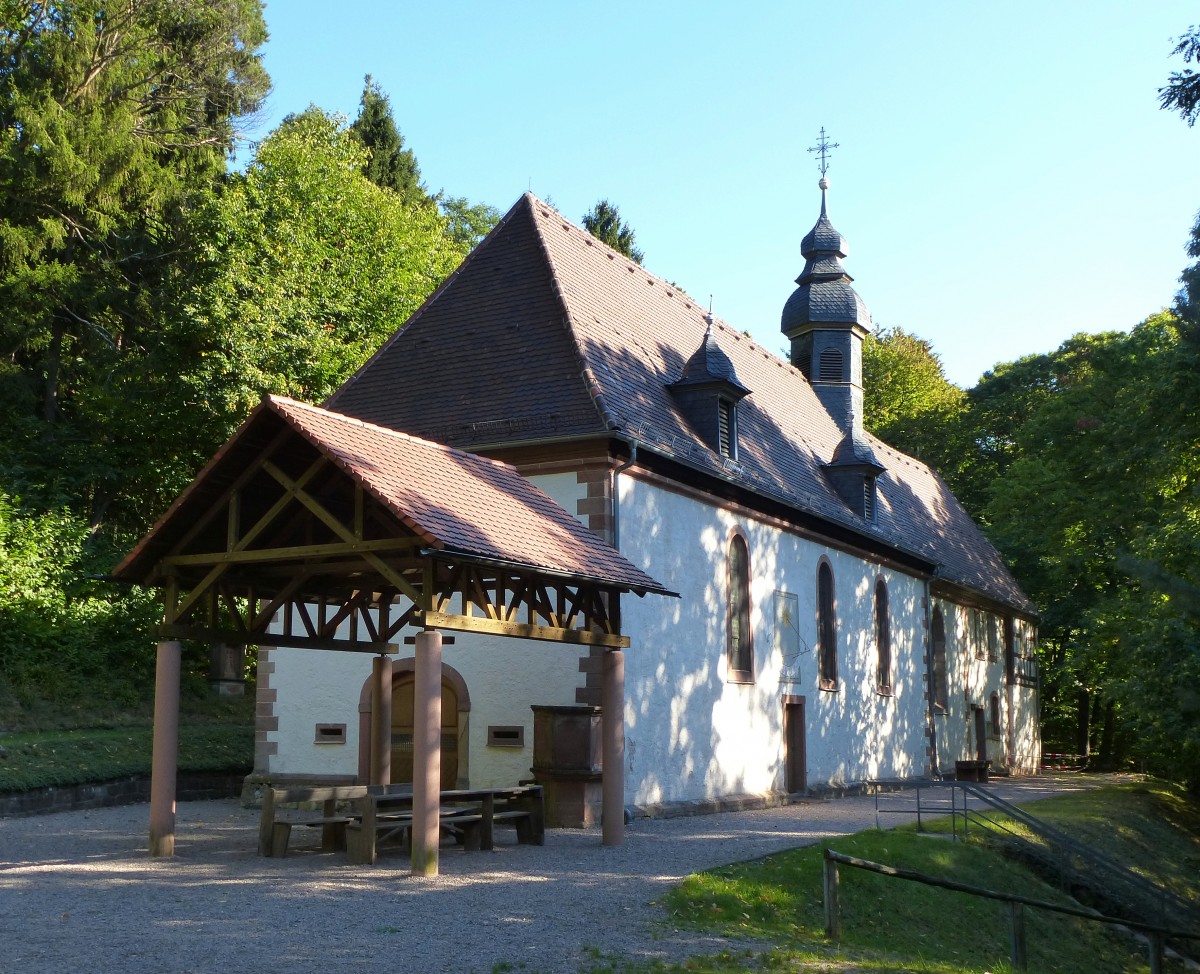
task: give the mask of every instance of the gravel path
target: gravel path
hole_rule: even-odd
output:
[[[541,974],[572,974],[597,951],[637,958],[673,959],[722,949],[722,939],[662,927],[663,911],[652,902],[688,873],[873,827],[874,799],[857,796],[757,811],[633,822],[622,847],[603,848],[597,831],[550,830],[545,847],[516,846],[509,831],[501,831],[493,853],[443,849],[439,878],[413,879],[404,854],[386,854],[374,868],[347,864],[343,855],[300,851],[280,860],[256,856],[257,814],[232,801],[183,803],[178,808],[177,855],[173,860],[152,859],[145,853],[149,810],[143,805],[0,821],[0,970],[27,974],[92,971],[108,974],[193,974],[386,972],[490,972],[495,968]],[[992,785],[996,793],[1022,801],[1095,785],[1083,778],[1042,778]]]

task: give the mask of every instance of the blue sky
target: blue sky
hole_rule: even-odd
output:
[[[1194,2],[971,3],[785,2],[422,2],[275,0],[265,10],[271,37],[264,58],[275,88],[252,136],[264,136],[285,115],[313,105],[354,117],[367,72],[390,94],[395,117],[428,187],[506,210],[528,188],[576,222],[600,197],[612,200],[635,230],[648,270],[679,285],[772,351],[783,351],[778,316],[803,265],[798,245],[819,214],[818,169],[810,152],[822,125],[839,145],[830,162],[829,216],[851,245],[846,267],[879,326],[898,325],[931,341],[952,380],[967,387],[995,363],[1053,349],[1072,333],[1125,329],[1172,302],[1200,198],[1196,164],[1200,133],[1157,106],[1157,90],[1182,62],[1169,54],[1173,39],[1199,20]]]

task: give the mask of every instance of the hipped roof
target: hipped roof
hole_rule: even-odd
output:
[[[525,194],[451,277],[373,357],[330,398],[327,407],[390,428],[406,430],[467,449],[495,449],[505,445],[593,435],[620,436],[695,469],[698,483],[710,476],[825,524],[841,536],[850,531],[867,547],[920,559],[937,576],[1028,615],[1036,611],[1000,557],[938,475],[922,463],[866,435],[881,465],[874,522],[853,515],[823,473],[844,435],[800,372],[718,318],[712,324],[712,337],[751,393],[738,405],[738,464],[720,455],[692,428],[669,389],[704,338],[706,313],[691,297],[605,245],[532,194]]]
[[[507,464],[281,397],[268,395],[165,514],[114,571],[116,577],[135,582],[153,581],[157,562],[225,492],[243,470],[257,458],[282,421],[376,500],[408,531],[439,556],[504,563],[542,573],[588,581],[625,591],[666,593],[666,589],[591,532]]]

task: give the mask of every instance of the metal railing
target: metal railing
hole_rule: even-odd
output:
[[[1200,940],[1200,933],[1174,929],[1109,916],[1086,910],[968,885],[845,855],[826,848],[824,852],[823,880],[826,934],[830,939],[841,939],[841,922],[839,864],[872,872],[892,878],[906,880],[975,896],[1009,903],[1011,918],[1010,952],[1013,969],[1024,970],[1028,967],[1024,915],[1026,906],[1138,931],[1147,937],[1151,974],[1161,974],[1165,940]]]
[[[1104,902],[1121,908],[1131,925],[1155,920],[1159,927],[1200,923],[1200,910],[1170,891],[1074,838],[1066,832],[972,782],[944,781],[917,787],[911,798],[895,793],[884,795],[876,788],[876,827],[882,827],[880,815],[899,814],[915,815],[918,831],[923,831],[926,817],[950,815],[952,838],[968,837],[972,828],[1001,835],[1043,866],[1067,894],[1087,890],[1104,890]],[[936,797],[930,796],[933,791],[943,793]],[[949,800],[942,797],[948,788]]]

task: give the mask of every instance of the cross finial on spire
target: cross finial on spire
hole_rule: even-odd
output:
[[[839,148],[839,144],[829,142],[823,125],[820,131],[817,145],[806,150],[811,153],[819,153],[819,168],[823,178],[827,173],[829,150]]]

